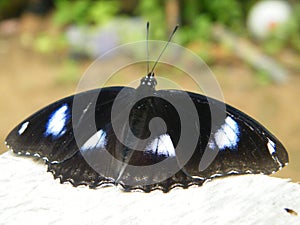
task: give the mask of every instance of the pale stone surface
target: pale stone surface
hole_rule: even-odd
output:
[[[75,189],[71,184],[60,184],[58,180],[54,180],[52,174],[46,172],[46,167],[43,162],[24,157],[17,156],[10,152],[0,155],[0,169],[1,173],[0,180],[0,224],[10,225],[29,224],[73,224],[120,224],[124,225],[143,224],[202,224],[209,225],[214,224],[229,225],[267,224],[278,225],[286,224],[293,225],[300,224],[300,185],[287,180],[261,175],[253,175],[233,176],[214,180],[206,183],[201,187],[191,187],[187,189],[176,188],[165,194],[160,191],[154,191],[150,193],[125,193],[117,187],[110,187],[93,190],[83,186]],[[298,212],[297,216],[286,212],[285,207]]]

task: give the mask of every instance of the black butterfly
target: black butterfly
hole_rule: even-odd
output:
[[[75,186],[83,184],[93,188],[104,185],[115,184],[121,185],[125,191],[138,189],[148,192],[157,189],[167,192],[171,189],[178,186],[186,188],[192,185],[202,185],[205,181],[216,177],[237,174],[257,173],[270,174],[280,169],[288,163],[288,154],[280,141],[256,121],[240,111],[234,108],[219,101],[199,94],[177,90],[155,90],[156,80],[152,70],[146,77],[142,78],[140,86],[136,89],[128,87],[110,87],[83,92],[60,100],[40,110],[25,120],[12,130],[6,139],[6,144],[15,154],[42,157],[48,166],[48,171],[52,172],[55,178],[60,178],[61,182],[69,181]],[[212,112],[220,116],[213,122]],[[194,106],[194,111],[188,108],[189,101]],[[202,160],[205,156],[208,161],[204,166]]]

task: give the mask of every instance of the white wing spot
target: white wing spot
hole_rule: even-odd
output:
[[[268,138],[268,141],[267,146],[270,153],[272,156],[275,152],[276,154],[276,145],[273,141]]]
[[[107,143],[106,136],[106,132],[101,129],[97,132],[84,143],[80,149],[80,151],[84,151],[96,149],[102,148],[106,148],[105,147]]]
[[[224,150],[227,146],[227,148],[234,148],[236,147],[239,140],[239,134],[240,134],[239,130],[238,125],[231,117],[227,116],[225,120],[225,124],[223,124],[219,130],[214,134],[215,141],[217,145],[220,150]]]
[[[46,130],[45,134],[46,136],[50,136],[51,135],[55,137],[59,137],[65,133],[66,132],[66,128],[65,126],[67,121],[68,115],[68,108],[67,104],[65,104],[62,106],[53,113],[49,118],[48,122],[46,126]]]
[[[176,155],[174,146],[170,137],[168,134],[163,134],[153,140],[146,148],[145,151],[151,152],[159,155],[163,155],[169,157],[175,157]]]
[[[27,128],[29,124],[29,121],[23,123],[18,131],[19,136],[20,135],[24,133],[24,132]]]

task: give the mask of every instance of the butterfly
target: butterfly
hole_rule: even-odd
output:
[[[208,180],[218,177],[237,174],[271,174],[288,164],[288,154],[281,142],[257,121],[237,109],[218,100],[200,94],[178,90],[156,90],[157,81],[154,75],[154,68],[141,79],[140,85],[136,88],[120,86],[95,89],[83,92],[58,100],[30,116],[13,129],[6,138],[6,144],[15,154],[43,158],[49,171],[63,183],[68,181],[75,186],[84,185],[94,188],[109,185],[120,185],[124,191],[140,190],[147,192],[158,189],[167,192],[176,187],[186,188],[192,185],[201,185]]]

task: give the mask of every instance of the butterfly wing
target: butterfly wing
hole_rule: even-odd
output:
[[[235,173],[239,174],[248,173],[261,173],[268,174],[278,170],[288,162],[288,155],[281,143],[259,123],[238,110],[228,105],[222,108],[223,103],[205,96],[187,92],[195,107],[198,119],[193,119],[187,135],[196,140],[195,148],[189,147],[189,143],[184,147],[178,145],[183,130],[180,116],[176,108],[170,102],[174,101],[187,118],[193,118],[193,112],[184,106],[186,96],[183,91],[173,90],[161,90],[154,93],[154,97],[142,100],[133,106],[129,117],[130,127],[136,137],[142,140],[146,138],[154,131],[155,135],[142,145],[138,141],[135,147],[128,147],[122,141],[130,139],[127,126],[122,126],[121,137],[117,135],[113,127],[111,114],[113,104],[117,96],[124,87],[102,88],[98,100],[93,99],[99,95],[99,90],[89,91],[66,98],[52,104],[25,120],[8,135],[6,142],[14,152],[19,154],[40,156],[47,159],[48,170],[61,179],[61,182],[70,181],[74,186],[85,184],[94,187],[109,183],[117,183],[122,185],[125,190],[141,189],[147,192],[158,188],[166,192],[175,186],[187,187],[193,184],[201,185],[206,179]],[[126,95],[121,102],[121,110],[129,107],[137,91],[130,88],[125,88]],[[203,171],[200,165],[206,151],[214,153],[215,157]],[[166,130],[161,128],[161,123],[152,124],[151,132],[149,125],[152,119],[157,117],[161,118],[166,126]],[[123,124],[128,118],[121,112],[113,119],[118,124]],[[225,116],[212,125],[212,110]],[[182,161],[188,149],[194,150],[188,161]],[[158,164],[164,161],[170,162],[155,170],[150,166]],[[170,175],[169,171],[175,164],[179,168]],[[200,126],[200,134],[196,133]],[[94,123],[96,127],[91,129]]]
[[[51,163],[56,163],[61,162],[71,157],[79,150],[78,146],[92,134],[88,133],[83,133],[80,140],[75,140],[74,127],[77,129],[85,129],[85,127],[91,125],[86,123],[89,110],[95,110],[96,115],[102,116],[101,122],[103,123],[98,125],[105,127],[105,124],[110,123],[110,108],[115,98],[123,87],[109,87],[85,92],[62,99],[42,109],[26,119],[10,132],[6,139],[6,143],[8,147],[18,154],[23,155],[37,156],[45,159]],[[127,88],[129,93],[135,89]],[[100,93],[99,97],[100,101],[97,102],[97,98],[99,93]],[[74,110],[74,102],[76,105],[76,110]],[[94,120],[89,119],[89,122],[94,122]]]
[[[155,92],[154,96],[141,100],[131,108],[131,113],[129,117],[131,129],[136,137],[141,141],[149,137],[152,131],[155,135],[142,145],[139,141],[136,148],[129,147],[120,142],[112,128],[103,131],[108,134],[108,151],[112,154],[106,159],[102,148],[95,143],[102,143],[102,134],[97,136],[89,150],[80,152],[93,168],[101,175],[97,185],[101,185],[105,179],[110,179],[104,182],[118,183],[127,191],[138,189],[148,192],[157,189],[167,192],[176,186],[187,187],[194,184],[201,185],[208,179],[231,174],[258,173],[268,174],[278,170],[288,162],[288,156],[282,144],[258,122],[236,109],[228,105],[222,105],[223,103],[205,96],[192,93],[188,93],[195,107],[199,121],[195,120],[190,124],[188,132],[189,140],[197,140],[190,158],[187,162],[182,161],[188,153],[189,143],[184,147],[178,145],[183,129],[178,109],[171,104],[177,101],[177,107],[181,107],[180,111],[184,113],[186,117],[193,118],[191,110],[184,106],[187,97],[182,91],[172,90],[163,90]],[[216,152],[215,157],[203,171],[199,168],[206,151]],[[216,115],[224,115],[224,117],[217,118],[216,123],[212,125],[212,110],[217,111]],[[158,117],[164,121],[166,129],[162,129],[161,122],[151,124],[152,120]],[[123,124],[127,117],[117,117],[118,122]],[[120,139],[131,139],[125,135]],[[200,126],[200,132],[197,137],[197,130]],[[95,183],[94,181],[89,181],[89,185]],[[178,170],[170,172],[174,167]],[[126,135],[128,130],[123,131]],[[167,163],[160,165],[163,161]],[[117,161],[112,160],[114,157]]]
[[[253,119],[242,112],[231,106],[214,99],[201,95],[188,92],[189,95],[193,101],[198,112],[200,125],[200,139],[194,154],[184,168],[185,171],[192,176],[206,179],[231,174],[257,173],[270,174],[280,169],[288,163],[288,154],[280,141],[258,122]],[[176,98],[180,98],[181,91],[170,91]],[[213,123],[211,115],[223,115]],[[216,158],[204,157],[206,151]],[[201,170],[201,160],[204,160],[205,168]]]
[[[189,96],[192,100],[197,111],[199,121],[195,120],[195,126],[191,125],[189,135],[195,134],[198,126],[200,130],[199,139],[192,155],[188,162],[183,165],[181,160],[182,154],[186,154],[186,149],[180,149],[173,140],[178,140],[182,134],[180,129],[175,132],[169,132],[167,133],[176,149],[176,157],[181,169],[176,173],[164,181],[149,187],[153,189],[158,188],[168,192],[172,187],[180,186],[187,187],[193,184],[202,185],[205,180],[220,176],[224,176],[232,174],[260,173],[269,174],[280,169],[288,163],[288,155],[281,142],[264,127],[260,123],[233,107],[216,100],[203,95],[187,92]],[[157,92],[158,96],[165,99],[172,99],[178,102],[184,102],[186,97],[182,91],[174,90],[161,90]],[[164,115],[169,118],[172,122],[165,121],[172,127],[173,123],[180,123],[180,120],[176,120],[173,110],[165,105],[161,104],[159,108],[164,108],[166,112],[160,112],[158,116]],[[192,118],[191,110],[187,108],[182,110],[188,117]],[[171,151],[173,147],[167,145],[165,152]],[[204,159],[204,169],[200,167]],[[215,120],[212,120],[212,115],[216,116]],[[198,138],[195,135],[192,139]]]

